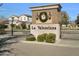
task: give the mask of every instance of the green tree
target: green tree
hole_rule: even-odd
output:
[[[61,12],[61,19],[60,24],[62,25],[63,24],[67,26],[67,25],[69,22],[69,14],[68,16],[67,12],[63,12],[65,11]]]
[[[5,29],[9,26],[3,24],[0,24],[0,29]]]
[[[79,24],[79,15],[78,13],[77,18],[75,21],[76,24]]]

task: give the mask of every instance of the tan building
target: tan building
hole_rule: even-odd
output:
[[[2,20],[0,20],[0,24],[4,24],[6,23]]]
[[[14,15],[8,18],[9,22],[9,24],[12,24],[12,17],[13,19],[13,24],[19,25],[17,24],[19,24],[18,20],[19,22],[19,17]]]
[[[32,22],[33,24],[38,23],[45,23],[58,24],[60,22],[61,18],[61,5],[59,4],[56,4],[52,5],[47,5],[43,6],[31,7],[32,11]]]
[[[15,15],[8,18],[9,20],[9,25],[11,25],[12,24],[12,20],[13,20],[13,24],[16,25],[14,27],[16,30],[17,27],[21,29],[22,29],[22,24],[26,25],[24,26],[28,28],[32,22],[32,16],[31,15],[23,14],[19,16],[15,16]],[[8,27],[11,28],[11,26]],[[13,19],[12,19],[12,18],[13,18]]]
[[[12,22],[12,17],[14,18],[13,21],[13,24],[20,25],[21,23],[25,23],[28,24],[26,23],[31,24],[32,20],[32,16],[25,14],[18,16],[12,16],[10,17],[9,18],[9,24],[11,24]]]

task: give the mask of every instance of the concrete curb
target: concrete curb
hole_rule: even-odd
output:
[[[46,45],[55,46],[68,47],[75,48],[79,48],[79,46],[73,45],[64,44],[56,43],[48,43],[42,42],[30,41],[21,41],[19,42],[24,43],[28,44],[26,43],[33,44],[39,44]]]
[[[0,38],[0,40],[3,39],[10,39],[18,37],[16,36],[5,36],[7,37]]]

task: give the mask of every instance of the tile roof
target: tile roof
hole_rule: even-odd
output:
[[[60,4],[49,4],[51,5],[46,5],[40,6],[30,7],[31,9],[34,8],[44,7],[51,6],[56,6],[57,5],[61,8],[62,8]]]

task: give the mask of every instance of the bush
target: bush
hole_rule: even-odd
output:
[[[0,24],[0,29],[4,29],[8,28],[8,26],[3,24]]]
[[[19,24],[17,27],[16,25],[16,29],[20,29],[20,28]]]
[[[29,24],[27,30],[30,30],[30,26]]]
[[[5,28],[6,30],[7,26],[8,25],[0,24],[0,25],[0,34],[6,34]]]
[[[10,26],[14,28],[15,27],[17,26],[14,24],[10,24]]]
[[[46,37],[46,42],[50,43],[54,43],[56,38],[56,35],[52,33],[49,33]]]
[[[46,39],[47,34],[45,32],[44,34],[38,35],[37,40],[39,42],[44,42]]]
[[[24,24],[21,24],[22,29],[26,29],[26,24],[22,23]]]
[[[4,29],[0,29],[0,34],[6,34],[6,31]]]
[[[33,36],[29,37],[28,38],[27,36],[26,41],[35,41],[37,39]]]

